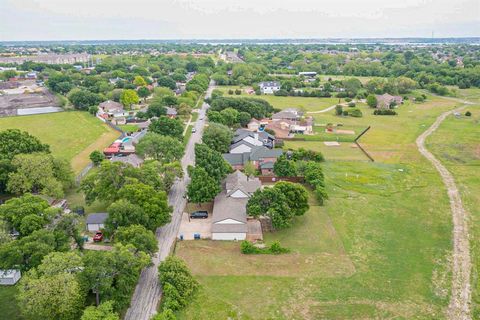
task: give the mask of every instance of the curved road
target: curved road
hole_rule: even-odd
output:
[[[470,307],[471,299],[471,288],[470,283],[471,263],[468,224],[468,212],[464,209],[459,191],[452,175],[447,169],[435,156],[426,149],[425,144],[426,138],[432,134],[448,116],[455,112],[460,111],[468,105],[473,103],[467,101],[455,99],[451,99],[462,103],[465,105],[453,110],[442,113],[430,127],[417,138],[416,142],[419,152],[431,162],[439,173],[447,189],[451,207],[453,226],[453,246],[452,285],[450,302],[448,307],[447,314],[448,319],[453,320],[472,320]]]
[[[183,197],[185,193],[186,187],[190,180],[186,171],[187,165],[194,165],[194,144],[200,142],[202,136],[205,123],[205,113],[209,106],[204,102],[199,112],[199,117],[195,124],[196,132],[193,133],[187,145],[184,156],[181,161],[184,172],[184,178],[178,181],[173,185],[168,197],[169,204],[173,207],[172,219],[170,223],[157,229],[156,236],[159,244],[158,253],[152,258],[153,265],[143,270],[132,298],[130,306],[124,318],[126,320],[149,320],[157,311],[157,306],[161,296],[161,289],[158,280],[158,274],[157,269],[159,264],[169,255],[176,238],[179,228],[182,214],[186,204],[186,200]],[[214,87],[212,81],[206,93],[206,98],[210,97],[212,91]]]

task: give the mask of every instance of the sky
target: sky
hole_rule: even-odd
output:
[[[434,37],[467,37],[480,36],[480,0],[210,0],[0,0],[0,41],[51,40],[115,40],[138,39],[238,39],[319,38],[431,37],[433,31]]]

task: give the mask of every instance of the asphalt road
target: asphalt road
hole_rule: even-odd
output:
[[[170,223],[156,230],[156,235],[159,245],[158,252],[152,259],[153,265],[143,270],[131,301],[131,304],[125,316],[124,320],[149,320],[157,311],[157,306],[162,294],[158,279],[158,274],[157,270],[158,266],[169,254],[177,236],[180,225],[182,214],[186,204],[186,200],[183,197],[186,191],[186,187],[190,180],[186,171],[187,165],[194,165],[194,145],[201,141],[202,136],[205,123],[205,114],[209,105],[204,102],[199,112],[199,117],[195,124],[196,132],[192,134],[181,162],[185,173],[183,179],[177,181],[173,186],[168,197],[169,203],[173,208],[172,218]],[[207,91],[206,97],[210,97],[213,88],[213,83],[211,83]]]

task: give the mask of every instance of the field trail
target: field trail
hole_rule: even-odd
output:
[[[447,312],[447,318],[453,320],[468,320],[472,319],[470,307],[471,301],[471,287],[470,283],[471,265],[471,261],[469,239],[468,220],[469,216],[468,212],[464,209],[459,191],[452,175],[447,169],[435,156],[426,149],[425,144],[426,138],[436,131],[442,122],[450,115],[463,109],[468,105],[474,104],[468,101],[451,98],[446,98],[448,99],[463,103],[464,105],[458,108],[442,113],[430,127],[417,138],[416,143],[419,151],[424,156],[432,163],[439,173],[447,189],[450,203],[453,225],[453,243],[452,282],[451,297]]]

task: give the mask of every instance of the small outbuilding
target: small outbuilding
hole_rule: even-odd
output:
[[[17,269],[9,269],[5,270],[0,270],[0,285],[14,285],[20,280],[21,276],[21,271]]]
[[[106,220],[108,217],[108,213],[93,213],[89,215],[88,216],[86,220],[86,227],[87,231],[92,232],[101,231],[99,230],[104,229],[104,225]]]

